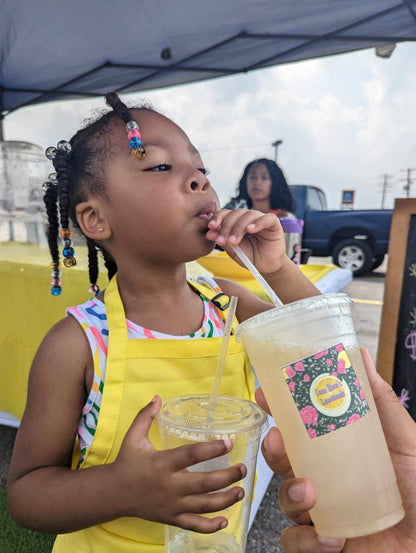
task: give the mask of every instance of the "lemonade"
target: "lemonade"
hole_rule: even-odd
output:
[[[311,478],[317,492],[317,502],[310,514],[319,535],[344,538],[365,535],[384,529],[398,522],[404,514],[393,468],[356,339],[347,295],[337,294],[306,299],[253,317],[238,327],[236,333],[243,343],[253,364],[274,418],[283,436],[287,452],[296,476]]]

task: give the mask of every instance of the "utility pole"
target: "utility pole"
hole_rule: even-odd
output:
[[[278,155],[278,149],[279,145],[283,143],[283,140],[279,139],[271,143],[271,145],[274,147],[274,158],[276,163],[277,163]]]
[[[401,179],[401,181],[405,181],[405,185],[403,187],[403,191],[405,192],[407,199],[410,195],[410,188],[413,182],[413,180],[411,176],[411,172],[416,169],[412,168],[407,168],[400,171],[406,173],[406,177],[405,179]]]
[[[385,174],[381,176],[384,180],[378,185],[381,189],[382,198],[381,201],[381,209],[384,209],[385,198],[386,196],[386,192],[391,189],[391,184],[388,182],[390,178],[391,180],[391,175]]]

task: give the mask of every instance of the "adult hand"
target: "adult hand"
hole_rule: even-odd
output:
[[[395,526],[378,533],[363,537],[343,540],[318,536],[314,528],[309,525],[310,519],[308,512],[314,505],[316,497],[312,483],[306,479],[294,478],[292,470],[284,448],[282,437],[278,429],[272,427],[262,445],[262,451],[267,462],[274,472],[285,479],[279,491],[279,501],[282,511],[299,525],[286,528],[282,533],[281,538],[282,546],[287,553],[385,553],[414,553],[416,549],[416,425],[400,402],[392,389],[377,373],[368,351],[361,349],[362,356],[394,466],[406,516]],[[260,406],[269,411],[262,390],[256,391],[256,399]]]

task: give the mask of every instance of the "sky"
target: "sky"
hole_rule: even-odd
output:
[[[157,90],[123,95],[123,99],[128,102],[147,100],[158,110],[182,127],[199,150],[210,173],[209,177],[223,204],[234,194],[245,165],[258,157],[275,158],[271,143],[278,139],[284,140],[278,149],[278,161],[290,184],[311,184],[324,189],[330,209],[339,209],[342,189],[355,190],[355,208],[379,209],[381,205],[381,184],[385,175],[389,175],[390,190],[386,194],[385,207],[392,208],[395,197],[402,197],[406,169],[411,167],[414,181],[411,195],[416,197],[416,43],[404,43],[397,46],[390,59],[377,58],[372,49],[258,70],[250,73]],[[99,98],[91,100],[61,101],[24,108],[6,116],[4,123],[5,139],[30,141],[43,147],[54,145],[61,139],[69,139],[93,111],[104,107],[104,99]]]

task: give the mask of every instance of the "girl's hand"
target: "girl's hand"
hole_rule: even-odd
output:
[[[228,525],[227,519],[222,516],[210,518],[200,515],[223,510],[244,498],[244,490],[236,485],[226,491],[219,491],[239,481],[246,476],[247,471],[245,465],[241,464],[225,469],[208,472],[191,472],[186,469],[197,463],[226,454],[232,449],[232,443],[228,441],[201,442],[168,450],[157,451],[148,439],[148,433],[154,417],[161,407],[161,399],[156,395],[152,402],[141,410],[132,424],[124,439],[117,458],[113,465],[115,477],[118,481],[119,495],[118,499],[120,516],[132,516],[163,523],[202,533],[212,533]]]
[[[277,273],[289,259],[286,255],[283,229],[276,215],[271,213],[265,214],[259,211],[247,209],[241,209],[229,210],[223,209],[216,212],[208,224],[209,229],[205,236],[210,240],[214,241],[222,247],[232,259],[244,266],[230,246],[239,245],[260,272],[264,274]]]
[[[368,536],[344,540],[319,536],[310,524],[309,510],[315,505],[316,494],[312,483],[306,479],[294,477],[284,446],[281,434],[277,428],[271,428],[262,445],[263,454],[271,469],[285,479],[279,490],[279,501],[282,511],[296,522],[297,526],[290,526],[282,532],[281,541],[284,552],[291,553],[411,553],[416,552],[416,425],[400,402],[392,389],[377,373],[368,351],[361,349],[362,356],[392,459],[405,511],[405,517],[393,527]],[[269,412],[263,392],[259,388],[256,392],[256,401]]]

